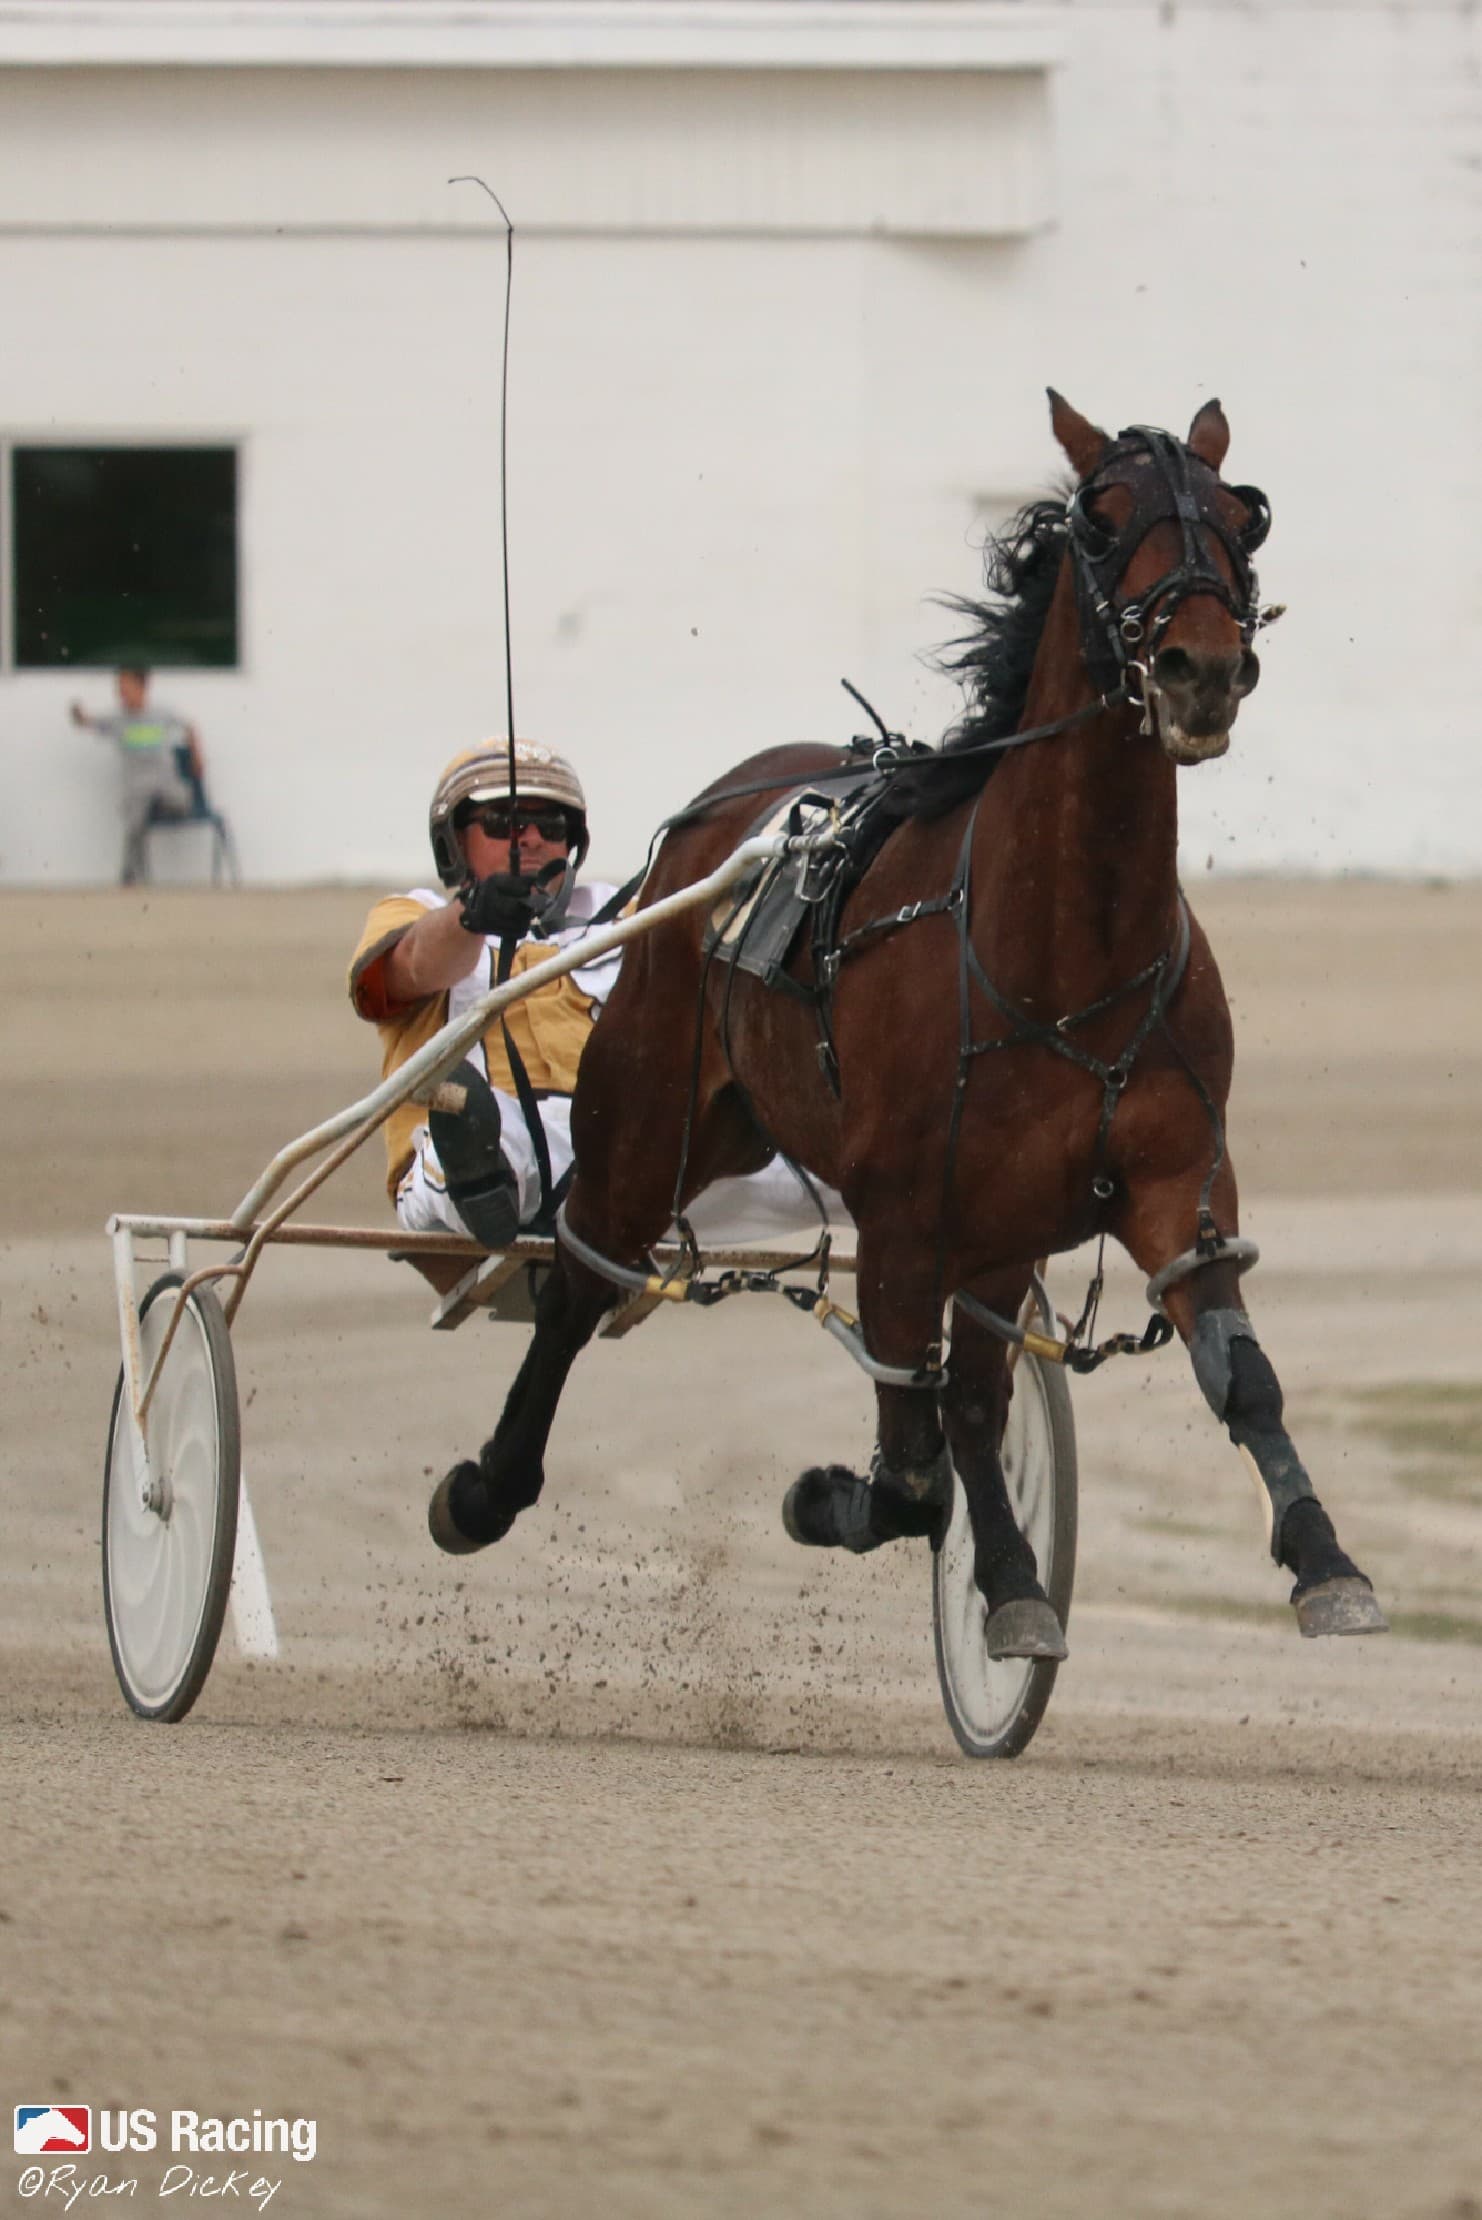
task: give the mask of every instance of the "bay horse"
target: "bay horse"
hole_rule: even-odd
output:
[[[999,1455],[1012,1384],[1010,1353],[996,1326],[1019,1315],[1037,1260],[1108,1233],[1127,1249],[1187,1346],[1198,1386],[1262,1487],[1272,1559],[1294,1577],[1291,1599],[1304,1635],[1386,1631],[1370,1582],[1343,1551],[1284,1424],[1282,1391],[1240,1295],[1253,1245],[1240,1239],[1236,1179],[1223,1130],[1233,1059],[1231,1020],[1216,963],[1176,879],[1178,770],[1224,755],[1240,703],[1258,681],[1255,552],[1270,519],[1263,495],[1221,479],[1230,431],[1218,401],[1201,406],[1184,441],[1139,425],[1113,439],[1051,391],[1051,424],[1076,478],[1071,497],[1032,503],[988,550],[988,600],[960,604],[978,627],[956,658],[970,706],[941,747],[893,764],[887,803],[897,821],[844,903],[827,997],[831,1058],[819,1056],[819,987],[807,947],[790,959],[801,995],[706,959],[705,919],[682,913],[631,944],[581,1063],[571,1120],[578,1167],[531,1343],[491,1440],[438,1484],[428,1522],[441,1547],[463,1552],[499,1539],[540,1492],[548,1434],[570,1366],[616,1295],[598,1264],[638,1267],[681,1206],[716,1178],[757,1170],[776,1149],[842,1193],[856,1227],[859,1321],[877,1384],[877,1443],[868,1478],[836,1464],[811,1468],[788,1490],[783,1519],[797,1542],[860,1551],[942,1528],[954,1464],[967,1496],[991,1657],[1062,1658],[1064,1637],[1011,1508]],[[791,744],[750,758],[670,823],[639,898],[649,903],[713,871],[756,821],[758,802],[839,777],[841,750]],[[950,1359],[943,1360],[944,1308],[951,1303]]]

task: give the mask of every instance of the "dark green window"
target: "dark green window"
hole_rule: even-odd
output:
[[[237,513],[237,453],[233,447],[15,446],[11,450],[13,660],[18,669],[69,666],[235,667],[239,659]]]

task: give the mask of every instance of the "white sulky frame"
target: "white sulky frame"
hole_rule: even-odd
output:
[[[190,1293],[209,1282],[230,1281],[222,1309],[231,1324],[263,1248],[269,1243],[372,1250],[407,1258],[466,1262],[468,1269],[442,1297],[431,1320],[435,1328],[455,1326],[525,1264],[551,1262],[550,1241],[519,1241],[502,1257],[491,1257],[479,1244],[446,1234],[288,1223],[307,1198],[408,1099],[423,1097],[455,1066],[500,1009],[677,915],[711,904],[758,864],[828,845],[825,835],[764,835],[742,842],[710,876],[592,933],[482,997],[368,1095],[281,1149],[226,1219],[120,1213],[109,1218],[122,1357],[121,1416],[128,1430],[135,1484],[145,1509],[159,1509],[160,1480],[150,1469],[145,1430],[149,1407]],[[243,1654],[272,1657],[278,1647],[269,1589],[244,1478],[240,1489],[237,1543],[230,1597],[234,1631]],[[146,1378],[141,1348],[136,1280],[136,1241],[164,1238],[170,1265],[183,1276],[161,1343]],[[711,1262],[766,1271],[799,1261],[793,1254],[750,1250],[707,1253]],[[189,1270],[190,1242],[231,1242],[238,1252],[228,1262]],[[618,1331],[661,1299],[657,1283],[652,1293],[619,1306]],[[296,1167],[321,1154],[323,1160],[280,1202],[272,1201]],[[836,1331],[853,1320],[825,1301],[818,1315]],[[853,1259],[832,1259],[831,1270],[852,1274]],[[663,1283],[665,1292],[681,1293],[676,1281]]]

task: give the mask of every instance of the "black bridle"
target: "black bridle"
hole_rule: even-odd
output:
[[[1092,680],[1100,692],[1120,691],[1148,711],[1149,669],[1180,603],[1197,595],[1218,599],[1235,618],[1244,648],[1277,612],[1260,610],[1258,579],[1250,558],[1267,537],[1271,515],[1265,495],[1253,485],[1226,486],[1215,470],[1182,442],[1156,428],[1138,425],[1123,430],[1067,502],[1066,520],[1081,626],[1083,657]],[[1135,601],[1117,602],[1117,589],[1142,542],[1156,524],[1176,522],[1182,538],[1181,558]],[[1116,485],[1133,497],[1132,515],[1112,530],[1091,514],[1096,499]],[[1220,494],[1233,495],[1248,511],[1245,523],[1233,529],[1221,512]],[[1209,535],[1223,547],[1232,574],[1228,580],[1213,559]]]

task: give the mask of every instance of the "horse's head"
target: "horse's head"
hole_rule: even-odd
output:
[[[1133,426],[1112,439],[1051,390],[1052,427],[1078,478],[1066,515],[1086,660],[1096,683],[1109,689],[1122,683],[1147,712],[1144,724],[1176,764],[1199,762],[1225,753],[1240,702],[1259,682],[1259,662],[1250,645],[1260,622],[1257,581],[1250,559],[1270,525],[1265,496],[1251,486],[1227,486],[1218,475],[1229,443],[1229,427],[1217,400],[1198,410],[1185,442],[1150,427]]]

